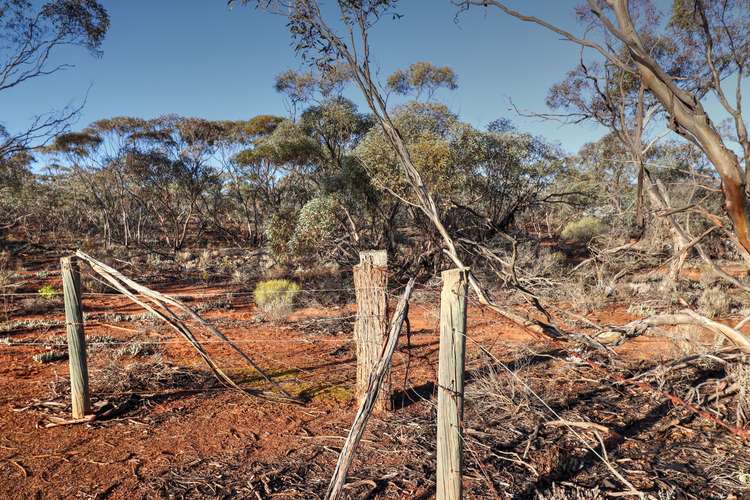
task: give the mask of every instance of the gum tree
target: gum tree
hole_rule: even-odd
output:
[[[639,80],[667,114],[667,125],[675,132],[701,149],[710,161],[721,180],[725,209],[733,228],[733,234],[745,259],[750,261],[750,200],[747,191],[750,174],[750,145],[742,104],[742,85],[747,73],[750,45],[746,35],[750,26],[750,3],[742,0],[673,0],[667,22],[638,24],[642,16],[656,16],[657,10],[651,0],[588,0],[577,9],[578,18],[587,27],[585,36],[577,36],[543,19],[516,11],[500,0],[461,0],[454,2],[465,8],[473,7],[498,10],[526,22],[533,23],[552,31],[567,40],[594,51],[611,65]],[[730,117],[734,137],[728,137],[720,131],[721,116],[707,111],[704,102],[708,94],[713,94]],[[653,37],[674,42],[675,50],[670,58],[660,59],[651,50]],[[738,144],[742,154],[735,153],[733,143]]]
[[[50,76],[71,67],[68,63],[55,63],[57,54],[63,47],[74,46],[84,48],[97,57],[101,53],[101,46],[109,26],[109,17],[104,7],[97,0],[53,0],[40,4],[26,0],[0,0],[0,95],[37,78]],[[0,160],[45,143],[61,132],[67,129],[71,121],[79,114],[81,106],[65,108],[59,111],[35,116],[28,127],[19,131],[10,131],[0,122]]]

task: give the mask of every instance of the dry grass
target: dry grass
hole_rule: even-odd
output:
[[[701,313],[710,318],[717,318],[727,314],[729,312],[731,305],[731,299],[725,290],[718,286],[711,286],[703,291],[698,300],[698,308]]]
[[[736,397],[736,405],[735,418],[737,425],[744,427],[750,422],[750,366],[746,363],[741,362],[729,364],[727,368],[728,373],[739,387]]]
[[[113,358],[99,370],[94,371],[91,376],[92,391],[101,394],[140,392],[156,392],[168,389],[193,389],[210,387],[216,384],[214,376],[210,372],[194,370],[168,363],[159,355],[155,355],[149,360],[126,365],[120,360]]]

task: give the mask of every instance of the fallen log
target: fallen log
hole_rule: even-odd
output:
[[[685,309],[679,313],[673,314],[656,315],[634,321],[625,325],[609,329],[598,334],[594,337],[603,344],[614,346],[621,345],[625,340],[642,335],[648,330],[662,326],[690,325],[699,326],[727,338],[741,350],[746,353],[750,353],[750,338],[736,329],[705,317],[689,309]]]

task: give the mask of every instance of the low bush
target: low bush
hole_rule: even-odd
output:
[[[283,279],[275,279],[259,282],[255,289],[254,295],[256,304],[266,318],[273,321],[283,320],[292,312],[295,299],[299,292],[300,288],[296,283]]]
[[[597,236],[602,234],[607,231],[607,226],[598,218],[590,216],[586,216],[578,220],[568,223],[562,230],[560,235],[562,239],[582,243],[587,243]]]
[[[58,290],[51,285],[47,284],[38,289],[38,296],[46,300],[50,300],[54,298],[58,295]]]

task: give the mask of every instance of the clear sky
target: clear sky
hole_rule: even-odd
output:
[[[246,7],[227,8],[225,0],[102,0],[111,17],[111,28],[103,45],[103,56],[98,60],[82,50],[66,50],[61,59],[76,65],[73,69],[27,83],[20,88],[0,94],[1,119],[10,130],[20,129],[33,114],[81,100],[89,92],[82,118],[75,126],[80,128],[97,119],[120,115],[151,117],[169,113],[213,119],[246,119],[258,114],[286,114],[282,97],[273,91],[273,76],[287,69],[304,67],[292,48],[284,19]],[[510,118],[522,129],[558,141],[571,153],[584,143],[599,137],[602,130],[586,125],[563,125],[518,117],[509,107],[509,97],[522,109],[544,111],[546,90],[576,64],[579,48],[542,29],[493,12],[475,11],[456,17],[457,9],[447,0],[403,0],[399,12],[405,16],[399,20],[383,19],[372,37],[373,58],[382,80],[394,70],[421,59],[453,67],[459,77],[459,89],[438,96],[465,120],[480,127],[501,116]],[[578,32],[572,15],[576,0],[534,0],[510,2]],[[356,92],[348,94],[359,104],[363,103]]]

